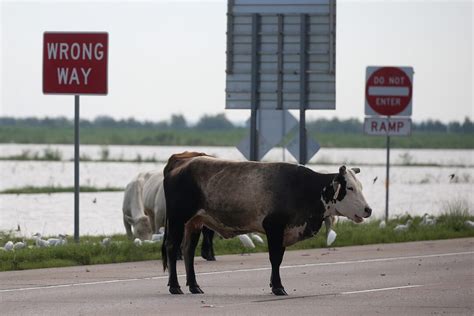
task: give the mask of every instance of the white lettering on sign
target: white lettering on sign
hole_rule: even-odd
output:
[[[98,61],[104,59],[104,47],[102,43],[97,43],[93,45],[92,43],[82,43],[82,45],[76,42],[71,44],[62,42],[60,43],[48,43],[47,47],[48,59],[53,60],[70,60],[68,59],[77,60],[81,59],[84,60],[92,60],[94,59]],[[93,68],[80,68],[80,72],[77,68],[67,68],[61,67],[57,69],[57,73],[58,83],[61,85],[81,85],[81,83],[88,86],[89,80],[89,76]]]
[[[49,60],[54,59],[56,59],[57,51],[58,47],[58,43],[48,43],[48,47],[47,45],[48,51],[48,58]]]
[[[80,69],[82,74],[82,78],[80,75],[77,69],[73,67],[70,72],[69,70],[71,69],[67,68],[59,67],[61,68],[57,68],[58,82],[61,85],[69,85],[73,84],[80,85],[83,81],[84,85],[88,85],[88,76],[89,76],[92,69],[91,68],[85,69],[81,67]],[[83,79],[82,81],[80,80]]]
[[[405,78],[403,77],[398,77],[394,76],[396,77],[389,77],[389,84],[392,85],[404,85],[405,83]]]
[[[92,43],[82,43],[82,47],[79,43],[72,43],[70,46],[69,43],[62,43],[47,43],[48,59],[53,60],[59,59],[60,60],[69,60],[69,58],[76,60],[80,59],[85,60],[92,60],[94,59],[98,61],[104,59],[104,47],[102,43],[97,43],[93,45]]]
[[[104,56],[103,45],[102,43],[97,43],[95,46],[94,51],[94,55],[96,59],[97,60],[101,60],[103,57]]]
[[[385,81],[385,78],[382,76],[379,77],[375,76],[374,79],[374,84],[377,85],[384,85]]]
[[[60,60],[64,59],[68,60],[67,52],[69,48],[67,43],[60,43],[60,53],[59,58]]]
[[[59,84],[67,84],[68,70],[68,68],[57,68],[58,76],[58,80]]]
[[[400,98],[386,97],[377,97],[376,100],[376,105],[379,106],[400,106]]]
[[[80,47],[78,43],[73,43],[71,46],[71,56],[73,60],[78,60],[80,56]]]
[[[83,72],[84,80],[84,84],[87,85],[88,83],[88,77],[91,71],[91,68],[88,68],[87,71],[88,72],[84,71],[84,68],[81,68],[82,74]]]

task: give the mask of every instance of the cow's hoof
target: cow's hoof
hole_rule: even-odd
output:
[[[209,261],[216,261],[216,259],[212,251],[204,250],[202,250],[201,253],[201,257],[206,260]]]
[[[200,288],[200,287],[196,285],[197,286],[189,286],[189,291],[193,294],[204,294],[204,293]]]
[[[180,288],[179,286],[177,287],[171,287],[169,288],[169,292],[172,294],[184,294]]]
[[[201,257],[208,261],[216,261],[216,258],[213,256],[203,256]]]
[[[288,295],[284,289],[283,287],[281,288],[272,288],[272,293],[275,295],[280,296],[284,296]]]

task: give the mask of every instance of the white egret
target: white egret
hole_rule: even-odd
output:
[[[413,221],[411,219],[407,221],[406,224],[401,224],[397,225],[394,229],[395,232],[404,232],[408,230]]]
[[[249,234],[253,241],[254,241],[260,244],[264,244],[264,240],[257,234],[255,233],[251,233]]]
[[[240,235],[238,237],[240,241],[243,245],[244,247],[249,248],[255,248],[255,246],[254,244],[248,235],[244,234]]]
[[[8,251],[9,251],[13,250],[14,244],[12,241],[8,241],[4,246],[3,248]]]

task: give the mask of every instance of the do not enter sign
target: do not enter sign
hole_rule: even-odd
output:
[[[412,84],[413,72],[413,68],[409,67],[367,67],[367,77],[365,94],[366,94],[365,111],[365,115],[403,116],[410,116],[412,112],[412,95],[413,89]]]

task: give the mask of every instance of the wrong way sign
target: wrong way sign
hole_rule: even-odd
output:
[[[365,103],[365,115],[400,116],[411,116],[412,112],[413,78],[413,67],[367,67],[366,76]]]
[[[108,33],[104,32],[88,33],[58,32],[45,32],[43,36],[43,94],[73,94],[77,95],[82,94],[107,94],[107,85]]]

